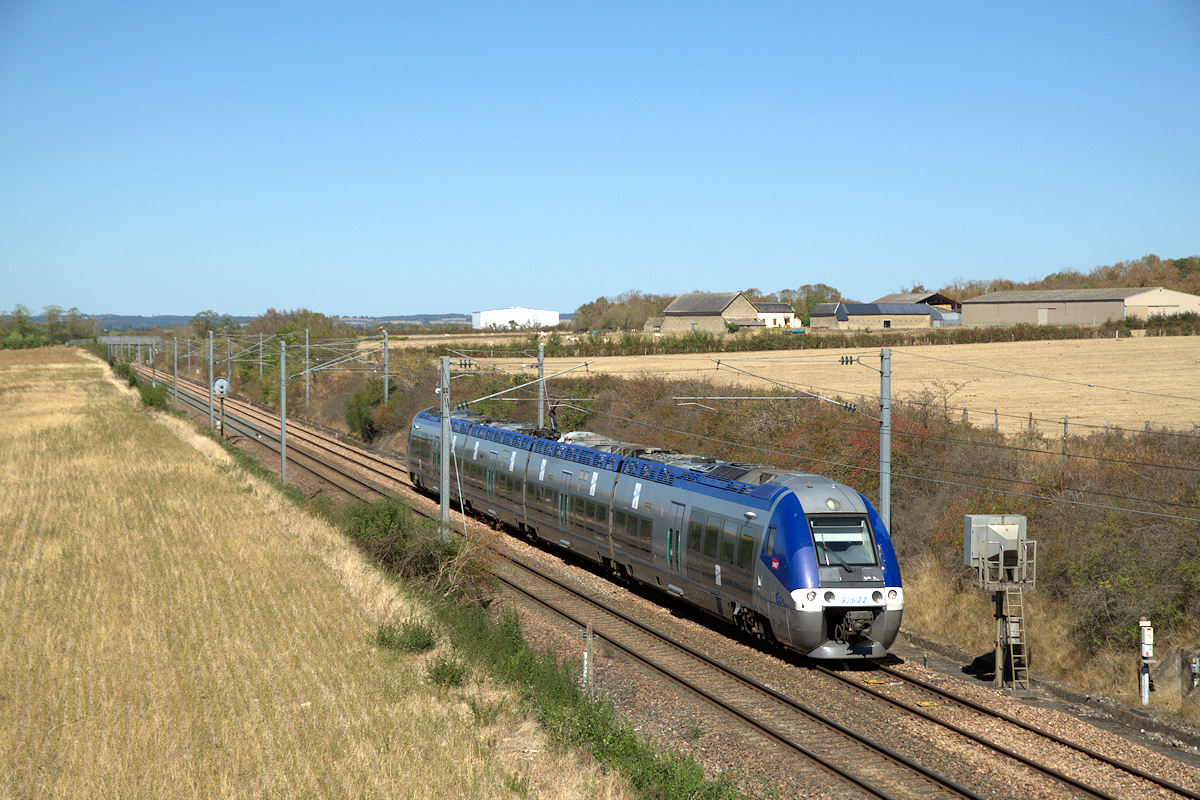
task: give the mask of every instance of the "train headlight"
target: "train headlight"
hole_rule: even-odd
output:
[[[835,597],[834,592],[830,591],[826,591],[824,595],[824,600],[829,603],[833,602]]]
[[[834,498],[829,498],[826,502],[827,507],[832,511],[836,511],[840,510],[841,506],[839,502]]]
[[[806,596],[807,601],[814,601],[818,594],[814,591],[809,591]]]
[[[894,600],[897,598],[898,594],[897,590],[893,589],[888,592],[888,600]]]
[[[872,601],[878,603],[883,601],[883,593],[877,590],[872,593]]]

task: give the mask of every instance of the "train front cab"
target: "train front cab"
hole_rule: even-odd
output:
[[[903,593],[895,552],[877,512],[860,494],[841,486],[824,488],[822,492],[835,497],[821,499],[821,506],[804,497],[811,510],[807,515],[795,491],[785,494],[775,508],[767,533],[760,569],[763,578],[755,581],[757,606],[766,609],[774,636],[787,646],[816,658],[831,659],[879,658],[885,656],[899,629],[903,607]],[[823,506],[831,498],[841,507],[835,513]]]

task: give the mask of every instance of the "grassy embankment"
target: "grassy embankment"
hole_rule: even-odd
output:
[[[0,354],[0,388],[6,423],[0,430],[0,795],[14,798],[324,796],[627,796],[621,782],[570,755],[551,753],[514,694],[479,676],[438,666],[461,664],[443,633],[433,650],[419,656],[375,643],[379,625],[414,618],[436,632],[433,616],[376,570],[330,526],[298,511],[260,480],[238,469],[220,448],[181,421],[146,414],[99,363],[63,349]]]

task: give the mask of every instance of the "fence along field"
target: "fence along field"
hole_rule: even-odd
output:
[[[1200,420],[1200,339],[1193,337],[1153,337],[1149,338],[1093,339],[926,346],[893,348],[892,392],[895,400],[915,399],[940,405],[959,420],[965,407],[972,425],[992,427],[998,410],[1000,430],[1008,434],[1027,430],[1031,412],[1038,431],[1048,436],[1061,436],[1063,416],[1067,416],[1070,435],[1085,434],[1107,425],[1142,432],[1146,421],[1189,433]],[[673,378],[711,377],[718,382],[770,390],[773,384],[727,369],[718,370],[713,359],[820,394],[868,404],[878,403],[879,374],[861,366],[839,366],[838,357],[848,353],[862,357],[862,363],[879,368],[878,350],[812,350],[594,358],[588,370],[626,376],[649,374]],[[581,359],[546,359],[547,374],[578,364]],[[529,358],[488,360],[505,369],[519,371]]]
[[[494,723],[473,722],[467,700],[485,690],[492,705],[505,699],[477,683],[449,693],[428,684],[422,658],[376,648],[372,637],[381,619],[413,613],[404,600],[328,527],[297,512],[262,484],[229,464],[221,450],[176,419],[166,423],[136,406],[97,360],[61,348],[0,353],[0,396],[6,419],[0,430],[0,798],[332,796],[501,797],[523,787],[547,797],[621,796],[614,780],[566,756],[524,756],[522,750],[546,751],[510,702]]]

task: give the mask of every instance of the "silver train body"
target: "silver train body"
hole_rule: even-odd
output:
[[[749,633],[819,659],[879,658],[885,655],[899,629],[903,608],[903,590],[893,545],[875,509],[859,492],[823,477],[670,452],[583,432],[561,434],[456,410],[452,416],[451,500],[522,532],[566,548],[621,577],[645,583],[733,623]],[[413,419],[408,440],[409,471],[417,487],[439,494],[440,418],[424,410]]]

